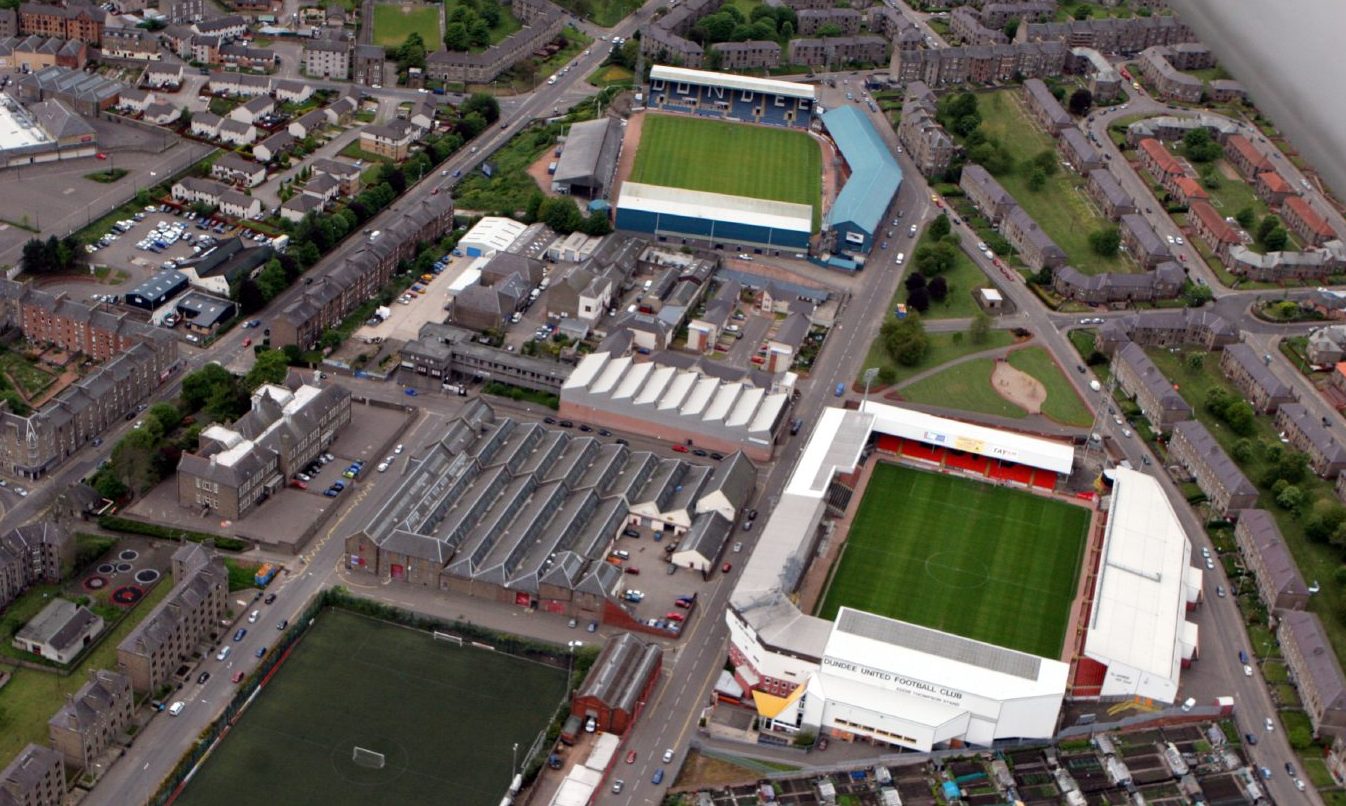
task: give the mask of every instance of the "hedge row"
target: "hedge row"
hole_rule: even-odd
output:
[[[163,539],[199,542],[213,541],[213,545],[218,549],[225,551],[238,552],[249,550],[253,545],[249,542],[241,539],[186,529],[170,527],[115,515],[105,515],[99,518],[99,525],[106,530],[137,534]]]

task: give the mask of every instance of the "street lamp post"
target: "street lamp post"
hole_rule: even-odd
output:
[[[517,757],[517,753],[519,745],[516,741],[513,745],[513,750],[512,763],[510,775],[510,787],[513,788],[513,780],[518,770]]]
[[[865,389],[861,410],[864,411],[864,406],[867,402],[870,386],[879,373],[879,369],[875,367],[864,369],[863,378]]]

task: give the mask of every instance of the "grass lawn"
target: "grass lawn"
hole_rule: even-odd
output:
[[[1011,352],[1008,357],[1008,364],[1032,376],[1044,385],[1047,393],[1043,406],[1043,414],[1062,424],[1084,427],[1092,424],[1093,416],[1063,372],[1048,352],[1040,347],[1033,346]]]
[[[1341,566],[1341,552],[1332,545],[1310,542],[1303,533],[1303,519],[1276,505],[1269,489],[1260,483],[1267,471],[1266,446],[1280,445],[1271,417],[1260,415],[1255,418],[1255,431],[1250,438],[1255,446],[1252,459],[1239,465],[1244,473],[1259,489],[1258,507],[1265,509],[1273,516],[1306,582],[1318,582],[1322,589],[1310,599],[1310,610],[1319,613],[1325,631],[1338,658],[1346,663],[1346,626],[1338,614],[1346,612],[1346,586],[1335,577],[1335,570]],[[1227,453],[1240,438],[1220,423],[1206,409],[1204,404],[1209,388],[1219,388],[1241,399],[1242,395],[1220,374],[1217,355],[1207,354],[1202,370],[1192,371],[1185,363],[1187,348],[1172,354],[1160,347],[1146,351],[1161,371],[1178,386],[1179,392],[1194,408],[1197,419],[1204,424]],[[1336,500],[1332,485],[1310,472],[1298,486],[1305,494],[1305,512],[1318,500]],[[1265,655],[1264,646],[1254,637],[1252,649],[1260,655]],[[1271,640],[1268,633],[1263,640]]]
[[[929,349],[921,365],[914,367],[907,367],[895,363],[884,348],[880,335],[871,343],[864,367],[889,367],[894,371],[895,382],[900,382],[917,374],[940,366],[962,356],[1007,346],[1013,342],[1013,335],[1005,331],[991,330],[985,344],[973,344],[966,334],[946,332],[928,333]]]
[[[48,739],[47,721],[65,702],[66,695],[75,692],[88,680],[88,670],[102,668],[111,669],[117,667],[116,647],[126,636],[168,593],[172,584],[171,577],[165,576],[136,607],[135,612],[104,637],[101,642],[70,675],[64,676],[22,668],[10,669],[14,678],[0,690],[0,738],[0,759],[10,760],[28,741],[46,745]]]
[[[641,4],[640,0],[559,0],[558,5],[604,28],[612,27],[639,8]]]
[[[39,394],[54,382],[57,376],[40,368],[20,355],[3,349],[0,353],[0,371],[13,382],[24,396],[30,399]]]
[[[593,86],[602,87],[631,84],[634,79],[634,73],[629,69],[620,65],[613,64],[600,67],[588,76],[586,80]]]
[[[821,152],[818,145],[805,133],[792,130],[701,119],[687,116],[646,114],[631,181],[710,192],[812,205],[816,224],[820,207]]]
[[[489,47],[497,44],[510,35],[522,29],[522,22],[512,13],[510,3],[502,2],[498,4],[500,11],[500,23],[489,30],[489,46],[471,48],[471,52],[476,53],[485,52]],[[444,7],[445,20],[461,3],[457,0],[446,0]],[[432,51],[438,47],[438,42],[433,42],[423,33],[423,37],[427,43],[427,50]],[[428,47],[432,43],[437,47]]]
[[[1087,509],[1016,490],[889,464],[879,464],[874,471],[818,615],[831,620],[841,606],[853,607],[1045,657],[1059,658],[1079,570],[1089,516]]]
[[[991,287],[992,283],[963,250],[959,248],[955,250],[956,256],[953,268],[942,275],[949,287],[949,292],[943,302],[933,302],[924,316],[927,320],[958,318],[972,318],[980,309],[973,296],[976,289]],[[921,246],[934,242],[927,230],[921,236],[916,245],[907,254],[907,261],[912,260],[916,250]],[[901,293],[901,298],[905,300],[905,293]]]
[[[379,3],[374,6],[374,29],[373,44],[383,47],[396,47],[401,45],[412,32],[419,33],[430,51],[441,45],[440,15],[444,13],[441,5],[411,5],[405,6],[398,4]]]
[[[996,360],[989,358],[981,358],[953,366],[899,390],[903,398],[912,402],[941,406],[952,409],[1016,418],[1027,417],[1027,412],[1022,408],[1010,402],[995,392],[991,379]]]
[[[519,761],[546,725],[565,689],[564,670],[507,655],[436,641],[429,634],[335,610],[325,612],[180,796],[183,806],[240,803],[256,795],[258,782],[265,781],[269,799],[279,803],[367,804],[440,802],[451,791],[451,802],[465,806],[495,806],[510,778],[513,744],[520,749]],[[356,745],[384,755],[385,767],[359,766],[351,760]],[[465,728],[446,730],[448,724]]]
[[[1088,245],[1088,234],[1113,225],[1100,215],[1087,197],[1084,178],[1061,166],[1041,191],[1028,190],[1026,173],[1016,167],[1014,171],[996,178],[1002,185],[1067,254],[1070,264],[1086,274],[1109,272],[1135,272],[1140,269],[1122,254],[1107,258],[1096,255]],[[977,95],[983,131],[989,136],[1004,144],[1017,166],[1045,150],[1054,150],[1054,141],[1025,114],[1015,97],[1017,90],[1005,89]]]

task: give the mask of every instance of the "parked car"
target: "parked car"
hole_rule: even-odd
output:
[[[233,637],[233,642],[239,642],[246,636],[247,632],[247,628],[239,628],[235,633]]]
[[[211,676],[211,673],[208,671],[202,671],[197,678],[197,684],[203,684],[207,682]]]

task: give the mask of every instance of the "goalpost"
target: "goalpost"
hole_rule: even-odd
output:
[[[464,642],[462,637],[436,631],[432,633],[435,640],[442,640],[449,641],[461,647]]]
[[[353,746],[352,762],[358,765],[373,769],[380,769],[384,768],[386,762],[384,754],[365,748],[358,746]]]

